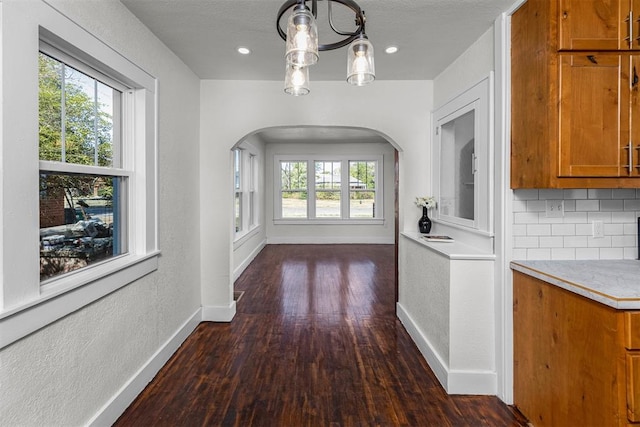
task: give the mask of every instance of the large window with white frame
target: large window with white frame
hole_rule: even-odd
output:
[[[39,202],[40,208],[40,278],[42,282],[125,253],[127,249],[126,220],[126,189],[130,172],[122,168],[122,120],[121,116],[123,97],[128,88],[45,43],[41,43],[39,58],[39,148],[40,170]]]
[[[6,22],[21,22],[6,29],[13,36],[2,40],[3,52],[20,52],[0,76],[4,101],[13,107],[1,110],[3,124],[0,181],[5,183],[1,194],[3,209],[0,231],[0,348],[5,346],[157,269],[158,265],[157,214],[156,79],[142,69],[43,2],[16,3],[2,12]]]
[[[285,222],[289,220],[313,222],[350,222],[383,220],[382,204],[383,160],[382,156],[354,156],[324,156],[318,158],[314,156],[275,156],[275,169],[276,173],[274,181],[276,187],[274,204],[275,208],[275,222]]]

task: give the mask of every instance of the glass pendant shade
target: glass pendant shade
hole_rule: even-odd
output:
[[[315,64],[318,60],[318,37],[316,21],[311,12],[305,5],[295,7],[287,22],[286,45],[286,51],[285,56],[286,62],[299,67],[306,67]]]
[[[375,77],[374,55],[373,46],[364,35],[354,41],[348,46],[347,71],[347,82],[353,85],[362,86],[374,81]]]
[[[296,96],[306,95],[310,92],[309,85],[309,73],[307,67],[298,67],[288,63],[286,67],[284,93]]]

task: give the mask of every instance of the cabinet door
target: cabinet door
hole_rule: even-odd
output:
[[[563,50],[625,50],[638,47],[638,42],[631,34],[636,28],[631,9],[631,0],[560,0],[558,14],[559,29],[558,40],[558,49]],[[631,23],[628,21],[631,16]]]
[[[631,67],[629,71],[630,75],[630,127],[631,129],[628,144],[625,148],[623,163],[626,174],[631,177],[640,177],[640,55],[633,55],[631,58]]]
[[[630,58],[626,55],[589,53],[579,54],[562,54],[560,60],[559,151],[559,177],[611,177],[628,176],[626,169],[629,133],[629,64]]]

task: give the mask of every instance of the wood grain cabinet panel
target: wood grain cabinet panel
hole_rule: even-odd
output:
[[[640,352],[628,352],[625,348],[625,312],[614,309],[514,270],[514,404],[536,427],[555,426],[625,426],[636,420],[635,406],[640,402],[638,390],[640,383]],[[632,392],[628,401],[627,388]],[[629,413],[634,417],[627,419]],[[635,315],[632,322],[637,322]]]
[[[611,50],[628,49],[632,46],[638,48],[638,42],[632,39],[634,43],[630,47],[629,40],[629,30],[628,17],[632,14],[630,0],[560,0],[559,15],[559,50]]]
[[[560,55],[560,96],[559,113],[560,133],[559,146],[560,154],[559,177],[618,177],[627,175],[626,164],[623,160],[626,156],[625,148],[629,137],[629,56],[625,55],[586,52],[578,54]]]
[[[625,347],[630,350],[640,350],[640,311],[626,311],[624,315],[625,321]]]
[[[640,0],[528,0],[513,14],[511,22],[511,188],[635,188],[640,184],[640,107],[638,97],[640,65],[640,37],[634,48],[621,48],[619,36],[633,29],[623,20],[636,13],[640,18]],[[632,17],[635,27],[633,40],[640,36],[640,22]]]
[[[627,416],[630,422],[640,422],[640,352],[628,352],[626,357],[627,375]]]

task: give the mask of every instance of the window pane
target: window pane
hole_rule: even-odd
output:
[[[234,186],[235,190],[240,190],[242,182],[241,181],[241,177],[242,165],[241,167],[242,158],[241,149],[234,149]]]
[[[321,161],[315,161],[316,213],[316,218],[341,218],[341,162]]]
[[[236,192],[235,195],[235,228],[236,232],[238,232],[242,230],[242,192]]]
[[[90,175],[52,174],[43,173],[40,178],[40,280],[44,280],[85,267],[95,263],[127,252],[123,221],[124,215],[124,184],[125,178]]]
[[[114,162],[114,127],[116,104],[120,102],[121,92],[71,67],[40,52],[39,59],[39,142],[40,160],[48,160],[87,165],[108,166],[119,166],[118,161]]]
[[[474,219],[475,196],[474,191],[475,170],[474,163],[475,154],[474,133],[475,128],[474,121],[475,112],[472,110],[441,126],[441,164],[449,167],[441,167],[440,180],[440,192],[439,209],[442,215],[451,216],[470,220]]]
[[[280,163],[281,175],[281,192],[282,218],[307,218],[307,201],[308,197],[307,184],[307,161],[294,161],[292,162],[284,161]]]
[[[349,161],[350,180],[349,185],[350,196],[349,214],[350,218],[375,218],[375,193],[377,161]]]

